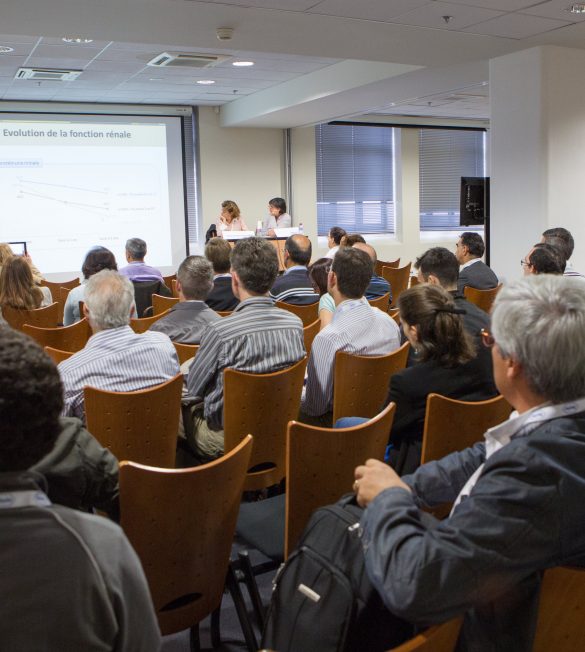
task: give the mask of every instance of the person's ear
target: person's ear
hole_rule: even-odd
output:
[[[87,305],[87,303],[83,302],[83,314],[85,318],[89,321],[90,314]]]
[[[440,286],[441,284],[437,276],[433,275],[434,274],[429,273],[427,278],[425,282],[431,285]]]

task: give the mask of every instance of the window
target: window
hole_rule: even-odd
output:
[[[420,183],[419,187],[420,205],[420,231],[445,230],[459,230],[461,176],[485,176],[485,148],[486,136],[485,131],[479,131],[444,129],[420,129],[419,152]]]
[[[317,219],[319,235],[327,235],[331,227],[340,226],[349,232],[368,233],[393,233],[395,229],[394,180],[394,129],[385,127],[344,125],[318,125],[316,129],[317,183]]]

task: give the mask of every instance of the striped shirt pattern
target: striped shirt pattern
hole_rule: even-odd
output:
[[[308,363],[308,371],[306,389],[301,408],[304,413],[310,416],[320,416],[332,410],[333,404],[333,386],[335,358],[337,350],[360,355],[382,355],[392,352],[400,346],[400,332],[397,324],[389,315],[369,305],[366,298],[354,300],[346,300],[337,306],[330,324],[314,338]]]
[[[367,300],[379,298],[387,293],[390,293],[390,302],[392,301],[392,297],[390,285],[388,281],[384,278],[373,274],[370,283],[366,289],[365,296]]]
[[[277,371],[292,365],[304,357],[305,353],[302,322],[298,317],[288,311],[277,308],[269,297],[251,297],[240,303],[232,315],[210,324],[202,338],[199,351],[191,366],[187,380],[187,386],[189,397],[204,397],[204,416],[210,429],[223,430],[223,371],[227,368],[233,368],[244,372],[261,374]]]
[[[276,300],[297,305],[307,305],[315,303],[319,300],[319,296],[316,292],[309,277],[307,268],[303,266],[293,266],[282,275],[277,278],[270,292],[270,296]]]
[[[175,349],[167,335],[149,331],[143,334],[137,334],[128,326],[99,331],[89,339],[84,349],[59,364],[58,368],[64,387],[64,416],[76,416],[84,421],[84,402],[83,390],[85,386],[112,391],[135,391],[165,382],[176,376],[180,370]]]

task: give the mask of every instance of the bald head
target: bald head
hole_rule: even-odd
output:
[[[370,257],[375,266],[377,260],[377,255],[375,250],[370,244],[358,242],[353,245],[353,248],[358,249],[367,253]]]
[[[287,238],[284,249],[288,256],[286,260],[286,266],[290,267],[294,265],[298,265],[307,266],[310,261],[312,253],[312,247],[310,239],[306,236],[301,234],[295,234]]]

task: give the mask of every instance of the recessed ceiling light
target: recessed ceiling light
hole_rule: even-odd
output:
[[[254,62],[250,61],[235,61],[231,64],[234,66],[239,67],[246,67],[253,66],[254,64]]]
[[[0,54],[8,53],[14,51],[14,48],[13,48],[9,46],[0,46]]]
[[[581,3],[576,3],[567,8],[566,11],[569,11],[570,13],[577,14],[584,14],[585,12],[585,4]]]
[[[196,82],[197,84],[206,85],[210,85],[215,84],[215,81],[213,80],[207,80],[203,79],[205,80],[199,80]]]
[[[63,42],[71,44],[88,44],[93,42],[93,39],[89,38],[81,37],[63,37],[62,40]]]

